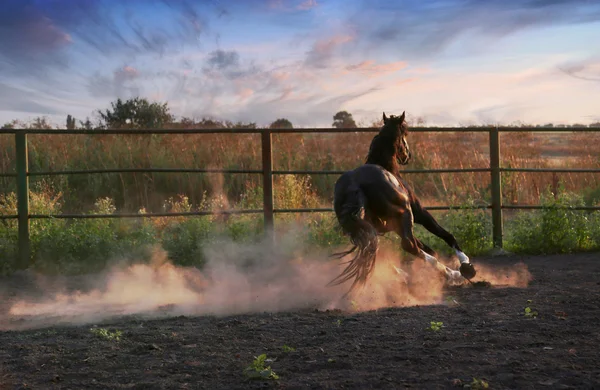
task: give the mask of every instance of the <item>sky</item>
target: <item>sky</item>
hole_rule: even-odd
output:
[[[168,104],[174,116],[252,122],[264,126],[279,118],[287,118],[297,127],[331,127],[334,113],[347,109],[359,124],[367,126],[385,114],[399,114],[405,110],[408,118],[424,118],[426,125],[509,124],[589,124],[600,119],[600,0],[176,0],[1,0],[0,5],[0,124],[16,119],[27,121],[42,115],[63,128],[67,113],[81,120],[96,118],[94,110],[110,108],[111,101],[139,96]]]

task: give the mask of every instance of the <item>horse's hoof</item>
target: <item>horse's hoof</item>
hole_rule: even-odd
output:
[[[460,266],[459,270],[461,275],[468,280],[472,279],[476,275],[476,271],[471,263],[462,263]]]

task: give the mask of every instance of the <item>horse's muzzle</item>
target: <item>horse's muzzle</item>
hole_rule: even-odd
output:
[[[409,152],[402,160],[402,158],[398,158],[398,162],[402,165],[407,165],[411,159],[411,156]]]

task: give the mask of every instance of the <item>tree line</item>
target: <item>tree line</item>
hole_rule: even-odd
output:
[[[118,99],[110,103],[110,108],[94,111],[98,118],[94,123],[88,118],[79,121],[71,115],[67,115],[65,128],[70,130],[79,129],[91,130],[114,129],[145,129],[170,128],[257,128],[257,124],[253,122],[238,122],[224,121],[207,118],[199,120],[183,117],[179,120],[171,113],[167,102],[151,102],[145,98],[136,97],[126,100]],[[53,126],[44,118],[37,117],[28,124],[15,120],[5,124],[2,129],[23,128],[53,129]],[[339,111],[333,117],[332,127],[341,128],[354,128],[358,127],[350,112],[344,111]],[[292,122],[286,118],[279,118],[270,123],[269,128],[275,129],[280,128],[294,129]]]
[[[253,122],[233,122],[226,120],[217,120],[205,117],[200,120],[184,117],[178,120],[171,113],[167,102],[150,102],[147,98],[136,97],[126,100],[118,99],[110,103],[110,108],[95,111],[97,118],[94,123],[88,117],[84,121],[78,120],[71,115],[67,115],[65,128],[71,130],[80,129],[91,130],[114,129],[145,129],[170,128],[258,128],[257,124]],[[17,119],[3,125],[1,129],[27,128],[34,129],[51,129],[56,128],[44,118],[38,117],[27,124]],[[344,110],[336,113],[333,117],[332,128],[358,128],[357,124],[350,112]],[[600,121],[588,125],[578,124],[569,125],[548,123],[535,125],[535,127],[550,128],[591,127],[600,127]],[[291,121],[286,118],[279,118],[268,124],[270,129],[293,129],[294,127]],[[420,126],[425,125],[424,118],[418,118],[413,125]],[[513,124],[514,127],[531,126],[524,124]],[[381,123],[376,122],[370,126],[376,126]]]

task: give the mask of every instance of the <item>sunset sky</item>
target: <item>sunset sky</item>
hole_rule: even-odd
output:
[[[285,116],[297,127],[330,127],[335,113],[345,108],[366,125],[380,118],[382,110],[395,115],[406,109],[408,117],[424,117],[429,125],[536,123],[591,123],[600,119],[600,0],[249,0],[2,0],[0,4],[0,125],[13,119],[29,120],[37,116],[46,116],[53,122],[63,126],[67,113],[83,120],[119,97],[140,96],[169,102],[173,115],[258,122],[261,126]]]

